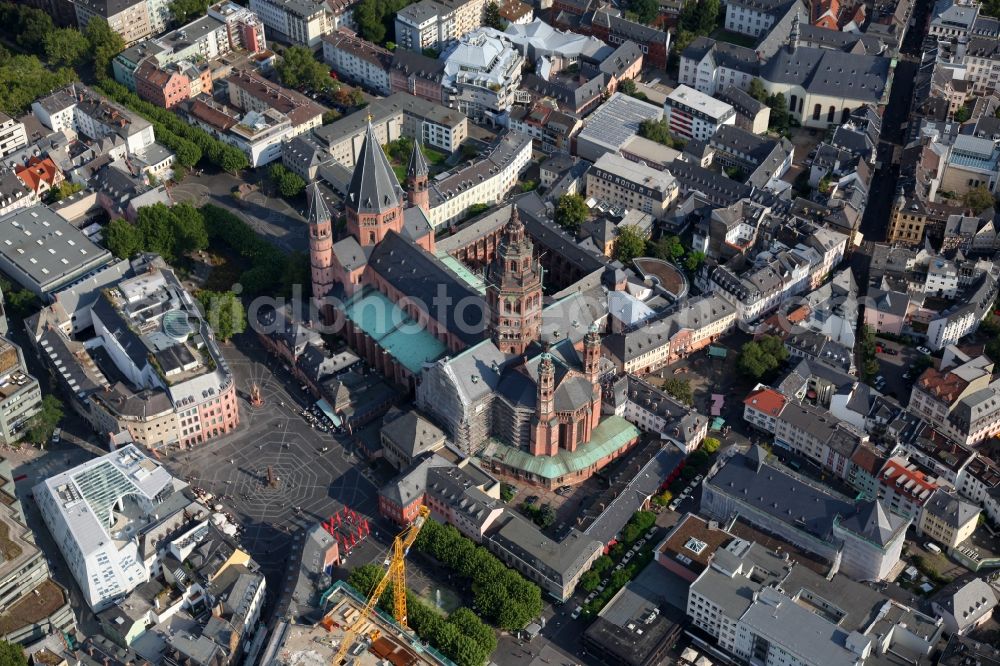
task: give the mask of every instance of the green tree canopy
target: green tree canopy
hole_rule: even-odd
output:
[[[694,399],[693,389],[689,380],[671,377],[666,379],[662,387],[665,392],[687,406],[693,405]]]
[[[94,60],[94,74],[99,79],[106,78],[113,58],[125,48],[125,43],[122,37],[110,28],[107,22],[102,17],[92,17],[87,23],[84,33],[89,43]]]
[[[302,178],[279,163],[273,163],[269,170],[269,176],[282,197],[288,199],[296,197],[304,191],[306,184]]]
[[[996,201],[991,191],[984,185],[981,184],[976,187],[965,192],[962,197],[962,201],[964,206],[970,209],[977,215],[987,209],[995,206]]]
[[[659,2],[656,0],[631,0],[629,3],[629,8],[636,16],[639,22],[648,25],[652,24],[659,15]]]
[[[662,260],[674,262],[683,257],[685,253],[684,247],[679,237],[674,235],[665,235],[655,242],[651,241],[647,244],[646,252],[651,256]]]
[[[768,93],[760,79],[755,77],[751,80],[748,91],[750,95],[759,101],[765,103],[768,97]]]
[[[66,85],[76,78],[74,71],[64,66],[53,72],[44,66],[38,58],[32,55],[13,55],[0,47],[0,111],[15,117],[28,111],[32,102],[36,99],[47,94],[55,89]]]
[[[235,335],[243,332],[246,328],[246,314],[243,304],[232,291],[218,292],[203,290],[198,292],[198,299],[205,311],[205,315],[217,338],[223,341],[227,341]]]
[[[170,13],[173,18],[175,25],[183,25],[206,14],[209,4],[209,0],[172,0],[169,5],[169,9]]]
[[[144,247],[144,238],[142,233],[138,228],[122,218],[116,218],[105,227],[103,237],[106,247],[118,258],[128,259],[142,251]]]
[[[701,267],[705,260],[706,256],[704,252],[698,251],[691,251],[686,258],[684,264],[685,269],[692,273],[696,272]]]
[[[562,226],[574,232],[579,229],[582,224],[589,216],[589,209],[583,196],[574,194],[565,194],[560,197],[557,203],[555,214],[555,221]]]
[[[27,660],[24,651],[20,645],[4,640],[0,640],[0,666],[27,666]]]
[[[41,410],[30,419],[26,433],[27,440],[36,444],[45,444],[51,437],[54,430],[63,416],[63,409],[61,401],[52,394],[48,394],[42,399]],[[0,648],[0,666],[4,663],[5,653]]]
[[[90,56],[90,43],[82,33],[72,28],[61,28],[50,32],[44,36],[44,51],[46,59],[50,64],[55,65],[74,67],[85,61]]]
[[[758,381],[773,376],[789,356],[788,351],[780,337],[764,335],[758,340],[748,342],[744,344],[737,360],[737,369],[744,374]]]
[[[146,206],[139,209],[137,214],[136,225],[142,235],[144,251],[153,252],[160,255],[169,263],[173,261],[175,257],[174,253],[176,240],[173,216],[170,209],[164,204],[159,202],[151,206]]]
[[[316,91],[323,90],[332,86],[334,82],[329,75],[329,68],[316,59],[311,49],[303,46],[292,46],[285,50],[282,60],[277,66],[277,70],[283,85],[294,89],[304,88]]]
[[[618,233],[614,247],[614,256],[626,266],[630,265],[634,258],[643,256],[646,247],[647,239],[647,234],[641,230],[635,225],[621,225],[618,229]]]
[[[669,147],[674,147],[675,143],[669,131],[669,125],[665,119],[655,120],[651,119],[640,121],[639,130],[639,135],[645,138]]]
[[[766,103],[770,107],[769,128],[777,132],[782,133],[789,129],[791,121],[791,117],[785,96],[781,92],[767,98]]]
[[[507,25],[507,21],[500,15],[500,8],[496,1],[492,0],[486,4],[483,25],[502,31],[506,29]]]
[[[401,9],[411,4],[412,0],[362,0],[355,6],[354,15],[355,22],[358,24],[359,32],[364,39],[384,46],[387,37],[393,34],[394,15]]]
[[[179,256],[189,253],[206,249],[209,243],[207,229],[201,213],[188,203],[181,203],[171,207],[171,213],[174,220],[175,238],[174,253]]]

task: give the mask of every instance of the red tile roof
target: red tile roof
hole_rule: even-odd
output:
[[[37,193],[42,182],[48,183],[49,187],[54,186],[55,180],[59,173],[58,169],[52,160],[47,157],[43,159],[36,156],[31,158],[26,166],[18,167],[14,172],[28,188]]]
[[[773,416],[778,416],[781,412],[787,402],[787,398],[777,391],[768,387],[764,387],[750,393],[744,400],[744,404],[749,406],[763,413]]]

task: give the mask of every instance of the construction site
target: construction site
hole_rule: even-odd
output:
[[[337,582],[328,593],[327,601],[330,609],[321,621],[314,625],[295,625],[284,623],[277,625],[262,663],[277,664],[284,666],[330,666],[336,662],[346,635],[349,643],[345,657],[346,663],[361,666],[376,666],[390,663],[394,666],[450,666],[451,662],[424,645],[412,632],[405,631],[389,616],[377,610],[369,613],[361,630],[352,638],[348,629],[355,625],[365,611],[366,601],[344,582]]]

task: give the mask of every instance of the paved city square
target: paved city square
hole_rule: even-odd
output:
[[[285,565],[291,544],[290,536],[300,528],[326,519],[345,506],[371,517],[376,511],[376,487],[365,464],[349,451],[331,434],[316,430],[300,415],[302,405],[290,396],[267,362],[254,361],[233,347],[227,347],[226,355],[236,375],[241,393],[248,392],[253,383],[260,385],[265,404],[256,408],[241,398],[241,425],[236,433],[191,451],[175,455],[165,464],[192,485],[214,495],[209,504],[219,504],[243,526],[241,541],[269,574],[279,573]]]

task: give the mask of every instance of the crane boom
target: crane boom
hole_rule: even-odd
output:
[[[403,629],[408,629],[406,611],[405,558],[431,511],[425,506],[420,506],[415,520],[401,532],[394,540],[387,563],[388,567],[385,574],[373,589],[354,622],[346,627],[342,641],[333,661],[333,666],[340,666],[348,650],[371,616],[374,609],[389,583],[393,583],[393,601],[394,617]]]

